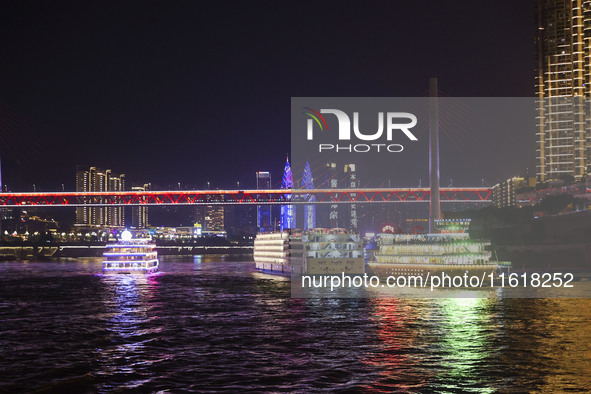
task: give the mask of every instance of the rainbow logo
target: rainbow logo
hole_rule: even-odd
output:
[[[322,131],[323,131],[325,127],[327,131],[328,129],[327,124],[323,116],[318,112],[311,108],[306,107],[302,107],[305,109],[310,111],[312,112],[302,112],[305,114],[309,116],[316,121],[316,122],[319,126],[321,130]],[[322,120],[322,123],[319,121]],[[323,126],[324,123],[324,128]]]

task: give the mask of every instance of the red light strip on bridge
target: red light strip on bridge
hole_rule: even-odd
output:
[[[137,191],[109,192],[72,192],[38,193],[0,193],[0,206],[9,207],[36,206],[89,206],[182,205],[226,205],[239,204],[250,205],[319,204],[328,203],[332,204],[414,202],[428,202],[430,198],[430,190],[426,188],[367,188],[363,189],[295,189],[289,190],[281,189],[259,190],[204,190],[182,191]],[[440,197],[442,202],[490,202],[492,192],[490,188],[440,188]],[[312,196],[316,197],[314,202],[309,201]]]

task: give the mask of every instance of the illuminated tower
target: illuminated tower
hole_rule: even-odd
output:
[[[88,170],[77,169],[76,174],[76,192],[90,192],[90,174]],[[90,224],[90,208],[81,206],[76,208],[76,225],[86,225]]]
[[[105,224],[109,226],[125,226],[124,214],[124,210],[122,206],[118,206],[116,207],[109,207],[105,208],[106,211],[104,216],[106,220],[105,219]],[[125,191],[125,174],[118,175],[116,174],[112,174],[111,170],[107,170],[107,176],[106,180],[107,184],[107,191]]]
[[[311,229],[316,227],[316,209],[315,205],[305,205],[304,210],[304,229]],[[304,189],[314,189],[314,186],[311,168],[308,162],[305,163],[302,181]],[[314,194],[306,196],[307,200],[312,202],[316,200]]]
[[[132,227],[140,229],[144,228],[149,227],[149,215],[148,206],[144,205],[141,205],[132,207]],[[150,190],[150,184],[145,184],[142,186],[132,186],[131,189],[132,191],[143,192]]]
[[[260,204],[257,208],[257,226],[260,232],[268,231],[272,231],[271,222],[271,206],[269,205],[264,206]],[[256,173],[257,190],[267,190],[271,189],[271,174],[268,172],[260,171]]]
[[[539,182],[562,178],[574,177],[578,181],[590,171],[591,146],[590,119],[591,111],[585,102],[591,95],[591,0],[536,0],[536,52],[537,142],[537,177]]]
[[[282,231],[286,229],[290,229],[295,228],[295,209],[294,205],[281,205],[281,220],[280,227]],[[281,189],[293,189],[293,179],[290,164],[287,157],[281,187]],[[289,201],[291,198],[291,194],[285,196]]]

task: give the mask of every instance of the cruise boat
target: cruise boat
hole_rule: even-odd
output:
[[[442,220],[437,222],[438,226],[442,231],[438,233],[426,234],[409,234],[379,233],[376,238],[378,248],[374,255],[373,261],[368,262],[369,267],[374,275],[383,276],[436,275],[442,272],[449,275],[462,275],[467,272],[471,275],[478,275],[496,273],[499,268],[499,263],[491,260],[490,242],[485,240],[472,240],[466,230],[470,220],[454,220],[448,221]]]
[[[254,248],[254,257],[256,268],[266,272],[290,276],[294,274],[338,274],[363,275],[365,271],[364,251],[359,234],[350,232],[344,229],[329,229],[319,228],[307,230],[292,230],[279,232],[259,233],[255,239]]]
[[[126,230],[121,234],[120,240],[116,243],[108,244],[104,253],[103,272],[113,274],[150,274],[156,272],[159,266],[155,245],[150,238],[134,238],[130,232]]]
[[[275,273],[289,276],[292,272],[290,255],[290,237],[291,235],[289,231],[280,231],[278,232],[266,232],[258,233],[254,241],[254,249],[253,254],[256,269],[262,271]]]

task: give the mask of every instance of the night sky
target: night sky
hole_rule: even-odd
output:
[[[449,97],[532,96],[534,91],[534,0],[498,0],[490,2],[434,1],[210,2],[198,1],[142,2],[4,2],[0,10],[0,153],[2,157],[3,182],[12,190],[56,190],[63,184],[73,190],[75,165],[94,165],[127,173],[129,183],[153,183],[163,189],[171,185],[202,187],[209,181],[213,188],[232,188],[239,180],[242,188],[255,187],[254,171],[272,170],[274,183],[278,185],[286,154],[290,149],[290,96],[425,96],[429,77],[438,76],[440,89]],[[500,170],[494,165],[484,176],[489,184],[522,171],[534,162],[535,148],[533,136],[523,136],[521,145],[499,144],[498,156],[514,159]],[[467,157],[447,155],[449,166]],[[462,173],[453,174],[459,185],[462,181]]]

